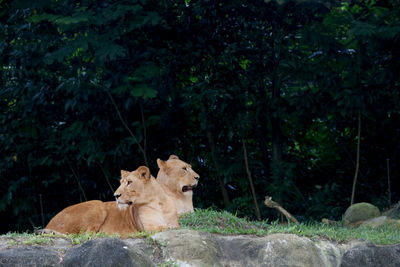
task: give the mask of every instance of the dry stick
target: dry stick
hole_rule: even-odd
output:
[[[42,222],[42,226],[44,226],[44,214],[43,207],[42,196],[43,195],[39,194],[40,205],[41,215]]]
[[[86,202],[87,200],[86,195],[80,182],[80,179],[79,178],[73,169],[70,163],[69,166],[69,167],[77,181],[79,189],[80,189],[82,193],[85,200]]]
[[[98,164],[99,166],[102,171],[105,178],[107,182],[107,183],[109,186],[111,190],[111,192],[114,192],[114,189],[113,189],[108,177],[106,174],[106,173],[103,167],[99,162]]]
[[[227,207],[231,204],[230,203],[229,195],[225,187],[225,184],[220,175],[221,173],[220,165],[217,158],[217,154],[216,147],[212,133],[207,121],[206,122],[206,131],[208,142],[210,147],[211,157],[213,161],[215,168],[216,168],[217,178],[221,191],[223,198],[224,206]],[[206,107],[203,105],[200,106],[201,110],[201,114],[204,115],[206,120],[207,120],[207,116]]]
[[[391,205],[391,193],[390,178],[390,174],[389,159],[386,159],[387,163],[387,171],[388,187],[388,196],[389,208]]]
[[[261,220],[261,216],[259,208],[256,197],[256,195],[252,178],[251,173],[249,168],[247,152],[245,142],[246,141],[242,138],[243,149],[245,164],[246,170],[250,185],[251,191],[253,198],[255,206],[256,215],[258,220]]]
[[[221,192],[223,197],[223,201],[226,208],[227,207],[230,205],[230,201],[229,196],[224,183],[220,176],[220,167],[216,154],[216,150],[214,140],[212,136],[211,130],[208,127],[206,131],[207,132],[207,136],[209,143],[211,152],[211,156],[213,161],[216,168],[218,182],[220,186]]]
[[[358,121],[358,134],[357,151],[356,168],[354,177],[352,190],[351,201],[350,205],[352,205],[354,202],[355,189],[358,175],[359,170],[360,152],[361,126],[361,112],[359,112]]]
[[[146,150],[147,146],[147,132],[145,122],[145,118],[143,108],[143,106],[141,102],[139,102],[140,109],[141,113],[141,117],[143,130],[143,149],[145,152],[146,154],[147,148]]]
[[[123,124],[138,146],[143,155],[146,167],[148,164],[146,153],[142,146],[141,145],[138,141],[138,140],[129,127],[123,118],[115,101],[111,94],[106,90],[105,90],[111,101],[117,112],[119,118]]]
[[[264,201],[265,205],[271,208],[275,208],[276,209],[288,219],[286,220],[296,223],[298,223],[297,219],[294,217],[287,211],[277,203],[271,199],[273,198],[269,196],[266,196]]]

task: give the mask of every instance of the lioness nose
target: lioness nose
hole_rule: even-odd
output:
[[[193,177],[198,181],[200,177],[199,176],[195,176],[197,177]]]
[[[116,194],[114,195],[117,200],[121,195],[122,194],[120,194]]]

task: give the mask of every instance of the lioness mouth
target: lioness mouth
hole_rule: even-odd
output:
[[[189,186],[191,185],[187,186],[183,186],[182,188],[182,192],[185,192],[192,191],[195,186]]]
[[[126,202],[122,202],[118,201],[116,202],[120,205],[131,205],[134,203],[132,201]]]

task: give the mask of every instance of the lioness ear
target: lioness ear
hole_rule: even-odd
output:
[[[150,178],[150,172],[149,168],[145,166],[142,166],[138,168],[137,171],[140,177],[141,178],[147,180],[151,179]]]
[[[179,157],[175,155],[170,155],[169,159],[179,159]]]
[[[121,178],[123,178],[129,175],[130,172],[129,171],[121,170]]]
[[[160,169],[165,169],[166,167],[166,162],[160,159],[157,159],[157,164]]]

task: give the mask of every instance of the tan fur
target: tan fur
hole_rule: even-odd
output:
[[[181,160],[175,155],[171,155],[167,161],[157,159],[157,164],[160,169],[157,176],[157,182],[163,186],[164,190],[168,195],[168,196],[174,200],[175,206],[179,214],[183,214],[189,212],[194,212],[192,199],[193,195],[193,191],[191,189],[197,186],[200,177],[197,173],[193,171],[192,167],[187,163]],[[188,188],[190,189],[184,193],[184,188]]]
[[[133,206],[137,208],[139,216],[145,230],[152,231],[159,231],[165,229],[179,227],[178,216],[173,200],[166,194],[163,188],[150,173],[149,168],[142,166],[135,171],[128,173],[121,173],[121,186],[116,190],[115,195],[118,205],[121,210],[124,210]]]
[[[74,234],[84,232],[103,232],[109,234],[118,234],[124,237],[131,233],[143,230],[143,226],[138,217],[137,212],[133,206],[128,209],[121,211],[115,201],[108,202],[104,202],[97,200],[92,200],[67,207],[50,220],[48,224],[42,232],[47,233],[51,232],[65,234]]]

